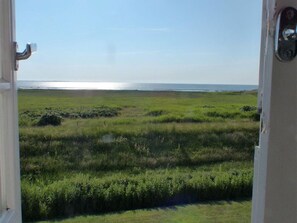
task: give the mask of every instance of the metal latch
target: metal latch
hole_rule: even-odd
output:
[[[289,62],[293,60],[296,56],[297,54],[297,11],[296,9],[291,7],[287,7],[280,11],[279,15],[278,16],[276,27],[275,40],[275,52],[278,59],[283,62]]]
[[[21,60],[25,60],[29,58],[32,54],[33,53],[37,51],[37,44],[33,43],[27,43],[26,45],[26,49],[22,52],[17,52],[18,48],[18,46],[16,42],[14,43],[15,53],[15,70],[18,70],[19,64],[18,66],[18,61]]]

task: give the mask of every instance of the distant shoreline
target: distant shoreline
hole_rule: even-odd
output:
[[[18,89],[23,90],[99,90],[122,91],[161,91],[184,92],[230,92],[253,91],[257,91],[258,87],[257,85],[235,85],[213,84],[187,84],[165,83],[131,83],[109,82],[59,82],[51,81],[47,82],[39,81],[17,81]]]

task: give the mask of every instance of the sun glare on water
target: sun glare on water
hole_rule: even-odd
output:
[[[93,90],[116,90],[125,89],[129,87],[129,84],[124,83],[104,82],[46,82],[45,85],[47,86],[42,86],[42,84],[40,84],[40,88],[44,88],[45,87],[49,89],[71,89],[76,90],[80,89]]]

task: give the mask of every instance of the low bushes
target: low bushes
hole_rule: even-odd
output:
[[[119,115],[120,108],[114,107],[102,106],[97,107],[86,107],[71,109],[73,108],[66,108],[62,109],[58,108],[49,108],[34,110],[27,110],[19,113],[19,124],[22,128],[22,126],[33,126],[36,124],[40,126],[51,125],[60,125],[62,118],[66,119],[75,119],[79,118],[83,119],[94,118],[98,118],[102,117],[107,118],[115,117]]]
[[[90,108],[86,108],[84,109],[71,112],[62,112],[62,116],[63,116],[66,118],[89,118],[108,117],[113,117],[118,116],[119,112],[119,108],[114,108],[105,106],[101,106],[101,107]]]
[[[254,121],[260,121],[261,115],[258,113],[252,113],[250,116],[250,118]]]
[[[215,111],[208,111],[210,112],[206,112],[206,115],[210,117],[219,118],[230,119],[238,117],[240,117],[240,113],[238,112],[227,112],[223,111],[225,112]]]
[[[193,116],[184,116],[166,115],[162,115],[151,121],[153,123],[199,123],[206,122],[210,121],[205,117]]]
[[[242,106],[240,110],[244,112],[255,111],[257,108],[255,106],[245,105],[246,106]]]
[[[64,217],[79,214],[86,214],[99,213],[132,209],[145,208],[189,203],[201,201],[242,198],[251,196],[252,190],[252,170],[233,171],[226,172],[201,172],[191,171],[187,174],[183,173],[145,173],[134,176],[115,175],[110,177],[99,178],[81,174],[70,178],[58,181],[45,185],[41,183],[37,184],[33,184],[25,180],[22,183],[22,199],[23,215],[24,220],[38,220],[42,219]]]
[[[37,124],[38,126],[42,126],[51,125],[56,126],[61,125],[62,119],[62,117],[58,116],[60,115],[49,113],[45,113],[47,114],[42,115],[40,119]]]
[[[162,110],[154,110],[150,111],[146,114],[149,116],[154,116],[155,117],[163,115],[167,113],[166,111]]]

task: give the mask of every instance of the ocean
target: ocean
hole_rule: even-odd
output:
[[[127,90],[150,91],[177,91],[200,92],[213,92],[236,91],[250,91],[259,89],[257,85],[235,85],[213,84],[188,84],[166,83],[132,83],[110,82],[66,82],[44,81],[17,81],[18,89],[31,89],[54,90]]]

